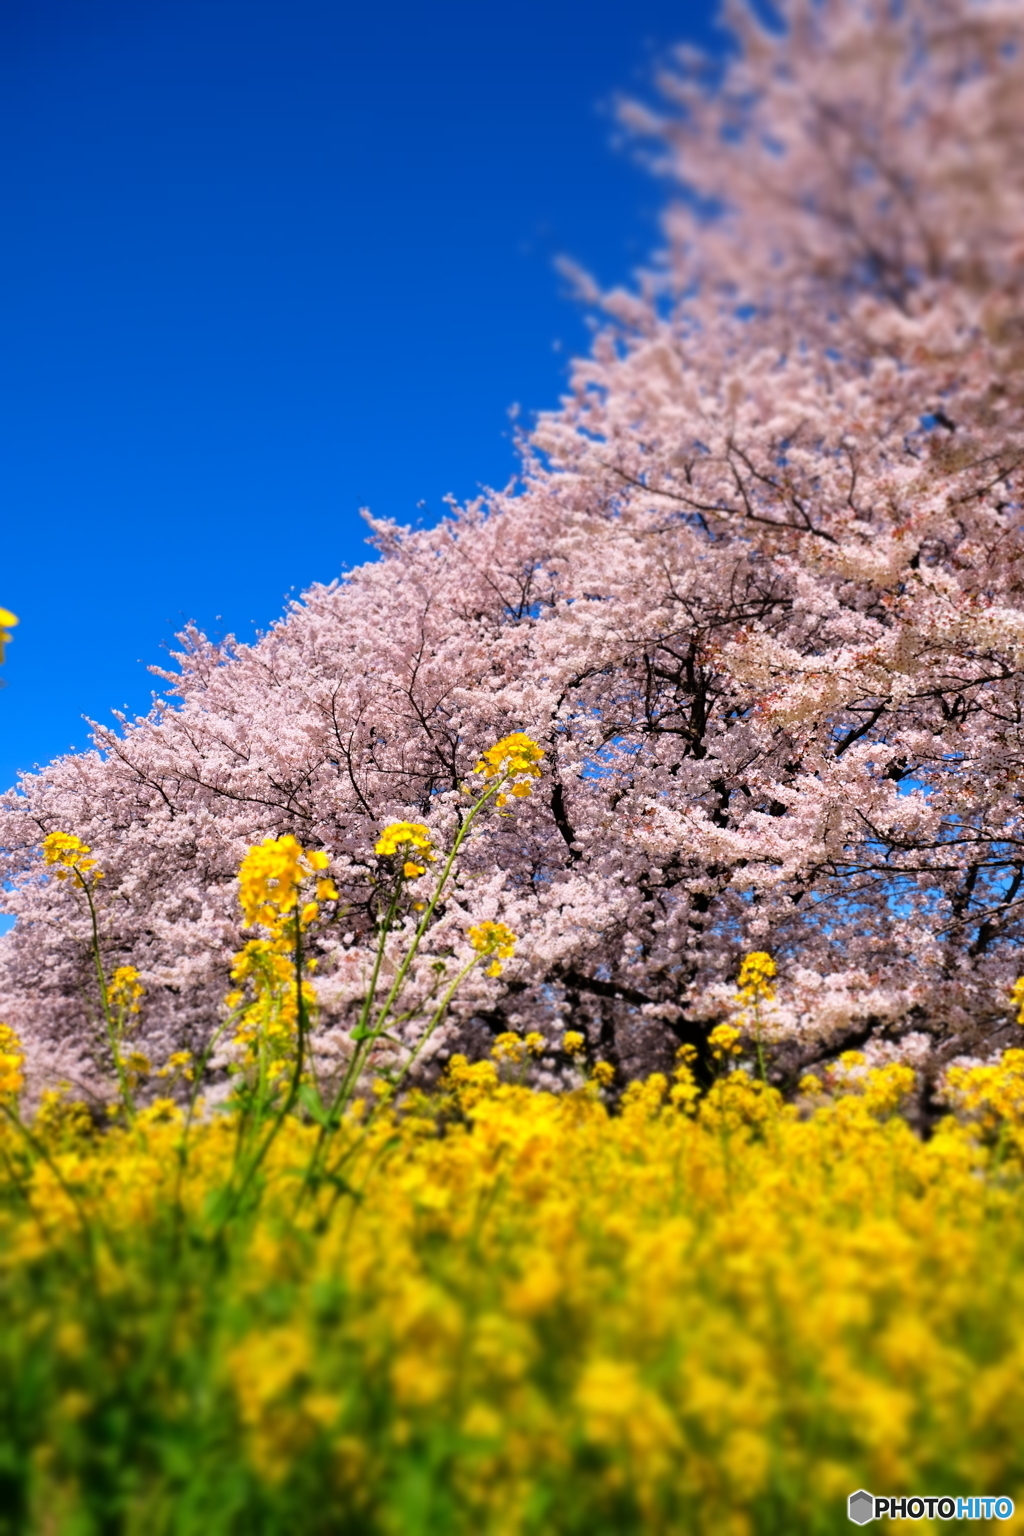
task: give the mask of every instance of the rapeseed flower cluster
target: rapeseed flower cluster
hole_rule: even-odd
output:
[[[124,1055],[124,1043],[140,1012],[144,989],[138,971],[131,965],[118,966],[108,977],[103,956],[96,899],[98,885],[105,875],[90,847],[75,835],[56,830],[44,837],[42,844],[44,865],[52,871],[58,881],[72,880],[84,898],[90,921],[92,960],[108,1047],[118,1082],[122,1110],[130,1119],[135,1113],[134,1091],[151,1073],[151,1064],[144,1054],[137,1051]]]
[[[109,979],[106,986],[107,1010],[113,1020],[113,1037],[117,1069],[131,1093],[152,1074],[152,1065],[146,1054],[138,1050],[124,1052],[123,1045],[140,1012],[145,992],[138,970],[129,965],[116,967]]]
[[[542,1056],[550,1048],[545,1036],[538,1031],[528,1032],[524,1037],[514,1031],[504,1031],[495,1036],[492,1052],[493,1060],[499,1063],[506,1062],[518,1066],[532,1057]],[[457,1062],[463,1058],[453,1058]]]
[[[112,1006],[130,1015],[138,1014],[141,1008],[141,1001],[144,995],[144,989],[138,972],[133,966],[120,966],[115,969],[108,984],[108,997]]]
[[[741,1030],[731,1025],[723,1023],[712,1029],[708,1037],[708,1043],[713,1057],[716,1061],[720,1061],[728,1057],[742,1054],[741,1035]]]
[[[382,857],[402,856],[401,872],[404,879],[415,879],[426,873],[426,868],[436,857],[432,838],[428,828],[421,823],[397,822],[386,826],[375,846],[375,852]]]
[[[771,984],[777,973],[776,963],[769,953],[761,951],[750,952],[744,959],[739,970],[738,986],[741,997],[750,1002],[769,1000],[774,996],[774,989]]]
[[[1004,1051],[997,1062],[971,1067],[952,1067],[946,1075],[946,1095],[959,1113],[973,1124],[985,1143],[998,1149],[1000,1153],[1010,1152],[1017,1158],[1024,1156],[1024,1049],[1015,1048]]]
[[[325,851],[303,848],[291,834],[267,839],[247,852],[239,868],[239,903],[247,926],[261,925],[270,937],[250,939],[234,958],[230,974],[235,986],[224,1001],[234,1025],[232,1070],[241,1074],[260,1099],[269,1091],[272,1095],[292,1072],[297,1059],[301,1072],[305,1027],[316,1011],[315,991],[303,973],[314,968],[316,962],[302,957],[302,937],[319,918],[323,902],[338,900],[338,889],[326,873],[330,860]]]
[[[509,797],[526,798],[532,793],[533,781],[541,775],[541,764],[543,749],[526,734],[517,731],[505,737],[485,751],[473,770],[475,774],[482,775],[486,784],[508,786],[508,796],[503,791],[496,796],[496,804],[500,807],[506,804]]]
[[[19,1038],[9,1026],[0,1023],[0,1100],[17,1098],[24,1086],[24,1053]]]
[[[1011,1002],[1017,1010],[1016,1019],[1018,1023],[1024,1024],[1024,977],[1020,977],[1015,981],[1010,993]]]
[[[25,1529],[199,1531],[564,1533],[770,1536],[845,1530],[845,1495],[855,1487],[1024,1492],[1024,1187],[1021,1095],[1000,1090],[997,1115],[1017,1133],[1000,1154],[973,1112],[998,1080],[975,1068],[957,1080],[968,1106],[923,1141],[897,1112],[909,1081],[855,1062],[800,1110],[741,1067],[698,1093],[685,1051],[674,1075],[631,1085],[614,1111],[592,1083],[556,1096],[510,1081],[495,1062],[454,1057],[438,1090],[351,1111],[337,1128],[318,1184],[303,1185],[317,1127],[289,1115],[261,1167],[262,1204],[217,1237],[218,1195],[230,1178],[238,1134],[234,1111],[194,1121],[167,1099],[104,1131],[50,1103],[33,1122],[42,1156],[3,1130],[0,1219],[5,1313],[0,1395],[6,1398],[4,1466]],[[1024,1073],[1014,1056],[999,1065],[1008,1086]]]
[[[773,1001],[775,994],[772,982],[777,973],[776,963],[769,953],[762,951],[748,953],[741,964],[738,979],[738,1000],[741,1005],[740,1022],[753,1033],[755,1041],[758,1066],[763,1081],[766,1077],[762,1004]],[[730,1052],[738,1052],[738,1031],[735,1038],[729,1038],[722,1032],[730,1027],[723,1026],[713,1032],[711,1043],[714,1056],[719,1059]],[[715,1036],[719,1037],[716,1045]]]
[[[104,873],[95,859],[90,857],[91,849],[75,835],[54,831],[43,839],[42,845],[44,864],[52,868],[57,880],[64,880],[75,874],[84,883],[86,875],[93,881],[103,879]]]
[[[297,912],[300,929],[306,929],[319,916],[319,902],[336,899],[338,894],[333,882],[323,874],[329,866],[329,856],[322,850],[304,850],[295,837],[289,834],[275,839],[268,838],[248,851],[239,868],[239,899],[246,926],[260,924],[278,935],[284,922]],[[307,883],[315,881],[315,900],[307,892]]]
[[[287,1070],[294,1055],[299,1016],[300,997],[308,1013],[313,1014],[316,1001],[312,985],[306,980],[297,983],[291,945],[285,935],[269,939],[251,939],[235,957],[229,974],[236,985],[225,997],[225,1005],[235,1019],[233,1043],[236,1048],[235,1069],[246,1073],[261,1072],[267,1084],[275,1084]]]
[[[474,952],[485,957],[494,957],[486,970],[487,975],[495,977],[501,974],[502,968],[500,961],[512,957],[515,950],[516,936],[506,924],[492,921],[484,921],[470,927],[467,935]]]

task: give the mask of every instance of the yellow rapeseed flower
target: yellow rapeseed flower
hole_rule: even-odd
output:
[[[320,1134],[305,1112],[284,1116],[244,1220],[223,1228],[223,1244],[189,1243],[176,1271],[168,1230],[208,1235],[234,1176],[245,1107],[194,1118],[183,1160],[184,1116],[167,1098],[102,1131],[41,1108],[30,1130],[48,1153],[25,1180],[23,1155],[0,1157],[5,1323],[13,1377],[39,1379],[24,1445],[43,1499],[86,1519],[86,1495],[46,1453],[78,1455],[67,1426],[92,1436],[83,1455],[112,1444],[84,1410],[102,1383],[132,1433],[130,1403],[108,1361],[131,1360],[146,1398],[145,1436],[158,1445],[180,1440],[181,1380],[191,1383],[198,1477],[216,1492],[226,1476],[253,1487],[254,1510],[281,1499],[288,1529],[301,1529],[312,1497],[334,1523],[397,1531],[408,1525],[405,1489],[427,1452],[446,1458],[446,1519],[453,1532],[534,1530],[533,1508],[556,1512],[543,1528],[592,1530],[737,1536],[808,1530],[858,1486],[1013,1488],[1020,1471],[1024,1270],[1024,1050],[950,1074],[954,1109],[925,1140],[890,1107],[910,1069],[848,1060],[799,1108],[744,1071],[726,1074],[705,1094],[694,1088],[691,1051],[681,1050],[675,1073],[629,1086],[613,1113],[595,1089],[550,1094],[527,1087],[496,1045],[497,1062],[452,1057],[437,1093],[378,1095],[329,1132],[343,1172],[297,1199],[297,1178]],[[131,1304],[110,1306],[97,1344],[92,1293],[77,1281],[83,1219],[105,1237],[99,1258]],[[153,1508],[174,1490],[128,1440],[113,1450]],[[502,1043],[525,1067],[530,1045],[510,1033]],[[16,1132],[0,1112],[0,1145],[8,1154]]]
[[[33,1135],[46,1147],[56,1150],[68,1150],[79,1145],[94,1133],[94,1121],[86,1105],[81,1101],[68,1099],[69,1085],[65,1083],[54,1089],[43,1089],[33,1120]]]
[[[24,1063],[24,1051],[19,1038],[13,1030],[5,1024],[0,1024],[0,1099],[17,1097],[24,1085],[23,1067]]]
[[[5,608],[0,607],[0,663],[4,661],[5,647],[13,638],[9,631],[19,623],[17,616]]]
[[[161,1078],[174,1077],[180,1074],[188,1083],[194,1080],[194,1067],[192,1053],[186,1050],[172,1053],[168,1058],[164,1066],[158,1069],[156,1075]]]
[[[471,945],[477,952],[485,955],[496,954],[503,958],[508,958],[513,955],[516,941],[516,936],[508,926],[503,923],[486,920],[471,927],[467,932]]]
[[[305,850],[293,835],[288,834],[275,839],[269,838],[249,849],[239,868],[239,898],[246,926],[259,923],[275,931],[298,906],[303,883],[320,875],[329,865],[329,858],[324,850]],[[317,917],[319,911],[315,902],[305,902],[298,912],[300,927],[305,928]],[[316,890],[325,892],[321,899],[333,899],[337,894],[332,881],[319,879]]]
[[[263,1052],[268,1081],[278,1080],[292,1056],[297,1033],[300,999],[308,1019],[314,1015],[317,1004],[316,994],[307,980],[297,984],[291,935],[282,928],[283,918],[272,928],[272,938],[249,940],[235,958],[229,975],[238,986],[224,998],[225,1007],[237,1018],[233,1042],[240,1054],[231,1070],[244,1071],[256,1066]],[[301,927],[316,915],[316,903],[311,903],[297,913]]]
[[[491,1054],[496,1061],[507,1061],[517,1064],[524,1060],[526,1052],[526,1043],[519,1035],[511,1031],[505,1031],[496,1036],[493,1043]]]
[[[1013,1048],[1005,1051],[997,1062],[969,1068],[951,1067],[946,1076],[946,1093],[958,1112],[972,1124],[986,1143],[995,1145],[1003,1142],[1016,1149],[1018,1157],[1024,1154],[1024,1050]]]
[[[242,950],[235,956],[230,973],[232,980],[243,982],[270,975],[283,984],[287,984],[294,976],[294,968],[289,949],[276,941],[258,939],[248,941]]]
[[[133,1051],[120,1058],[120,1065],[127,1074],[132,1086],[136,1086],[138,1082],[150,1076],[152,1072],[152,1066],[148,1057],[140,1051]]]
[[[585,1049],[586,1039],[581,1031],[569,1030],[563,1035],[562,1048],[568,1055],[577,1055]]]
[[[22,1070],[24,1058],[20,1055],[16,1057],[4,1052],[0,1052],[0,1100],[17,1096],[21,1091],[24,1085],[24,1078]]]
[[[382,857],[391,857],[397,854],[402,858],[402,878],[409,880],[417,879],[426,872],[426,866],[435,860],[433,841],[429,830],[423,823],[397,822],[386,825],[375,845],[375,852]]]
[[[1024,1024],[1024,976],[1017,979],[1012,988],[1010,994],[1011,1001],[1017,1010],[1016,1021],[1020,1024]]]
[[[517,798],[525,798],[532,792],[532,780],[540,777],[543,749],[524,733],[516,732],[502,739],[485,751],[473,771],[483,776],[488,784],[510,780],[510,794]],[[508,795],[501,793],[496,796],[496,803],[499,807],[507,803]]]
[[[144,989],[137,970],[131,966],[121,966],[116,968],[108,985],[108,996],[111,1006],[131,1014],[137,1014],[140,1010]]]
[[[777,967],[770,954],[763,952],[752,952],[746,956],[740,967],[738,983],[741,994],[750,1001],[769,1000],[775,995],[770,981],[777,975]]]
[[[708,1041],[716,1060],[720,1060],[729,1055],[741,1055],[742,1048],[740,1044],[741,1031],[733,1026],[723,1023],[715,1027],[709,1034]]]
[[[84,880],[84,875],[91,874],[93,881],[103,878],[103,871],[98,868],[96,860],[90,857],[91,848],[75,835],[54,831],[44,838],[42,844],[44,864],[54,868],[57,879],[66,879],[71,873],[76,873]]]
[[[500,960],[510,958],[514,953],[517,937],[508,926],[503,923],[486,920],[469,928],[468,937],[473,949],[483,956],[495,956],[491,964],[487,967],[486,974],[493,977],[502,974]]]

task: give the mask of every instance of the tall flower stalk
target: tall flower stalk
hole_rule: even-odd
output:
[[[774,1000],[775,993],[772,982],[777,973],[777,967],[771,955],[763,951],[756,951],[747,955],[741,964],[738,980],[739,997],[752,1016],[758,1067],[762,1081],[767,1081],[763,1044],[762,1003]]]
[[[339,1125],[357,1090],[378,1044],[390,1029],[410,1020],[423,1006],[415,1003],[404,1013],[399,1012],[400,1000],[425,936],[448,887],[457,859],[481,814],[492,801],[499,808],[528,796],[541,772],[542,748],[524,733],[512,733],[485,752],[473,771],[481,783],[442,862],[429,829],[422,823],[396,822],[384,827],[374,849],[384,866],[387,903],[380,921],[372,968],[358,1021],[350,1036],[354,1047],[337,1089],[320,1114],[321,1131],[307,1175],[307,1184],[315,1180],[331,1129]],[[486,959],[488,976],[500,975],[502,960],[512,957],[517,936],[504,923],[485,921],[471,926],[467,934],[473,952],[446,987],[390,1086],[395,1092],[408,1078],[447,1012],[453,996],[471,972]],[[391,984],[380,998],[382,969],[388,941],[404,902],[420,913],[413,934],[397,965]],[[410,882],[418,882],[435,862],[441,864],[430,895],[425,899],[409,898]],[[435,962],[438,986],[443,974],[443,962]]]
[[[383,1000],[378,1002],[379,981],[388,938],[392,930],[409,882],[418,881],[439,858],[428,828],[424,824],[403,822],[386,825],[374,849],[384,862],[391,893],[380,923],[372,972],[357,1025],[351,1035],[355,1048],[329,1110],[333,1119],[347,1106],[373,1049],[395,1019],[397,1005],[423,941],[446,890],[459,855],[481,813],[492,801],[499,807],[528,796],[541,772],[542,749],[522,732],[501,739],[483,755],[473,772],[483,783],[466,812],[427,901],[413,903],[413,909],[421,908],[418,923]],[[443,1018],[456,989],[482,958],[490,959],[489,975],[500,974],[500,957],[511,955],[515,937],[503,924],[478,924],[469,934],[474,954],[447,989],[414,1050],[416,1059]]]
[[[124,1042],[140,1011],[144,991],[137,971],[131,966],[117,967],[108,980],[103,962],[95,894],[104,872],[92,854],[91,848],[75,835],[54,831],[42,843],[44,864],[52,870],[57,880],[73,882],[84,896],[90,923],[90,946],[101,1012],[118,1082],[122,1107],[129,1120],[136,1115],[132,1080],[149,1066],[143,1058],[125,1059]]]
[[[304,935],[320,916],[321,904],[338,900],[337,887],[326,873],[330,857],[322,850],[305,850],[292,835],[286,835],[250,848],[239,869],[239,898],[246,926],[262,926],[268,937],[249,940],[235,959],[231,977],[250,990],[251,1001],[241,989],[229,994],[226,1000],[236,1026],[235,1043],[242,1051],[243,1085],[236,1094],[239,1109],[238,1176],[226,1194],[219,1231],[237,1210],[298,1099],[309,1055],[309,1035],[315,999],[305,975]],[[248,1117],[257,1138],[255,1146],[247,1146],[243,1128]]]

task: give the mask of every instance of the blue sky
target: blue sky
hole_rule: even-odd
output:
[[[711,41],[712,0],[522,0],[515,6],[448,0],[432,5],[359,6],[328,0],[7,0],[0,7],[0,199],[6,224],[0,246],[0,602],[21,616],[0,691],[0,789],[21,769],[88,742],[84,714],[105,720],[112,706],[145,711],[155,681],[146,672],[185,620],[247,638],[277,617],[287,596],[367,557],[358,507],[405,522],[438,517],[446,492],[466,499],[483,483],[503,484],[514,469],[509,407],[528,413],[557,403],[569,355],[586,348],[586,325],[553,267],[567,253],[607,284],[624,281],[655,243],[663,190],[611,145],[613,94],[647,91],[654,65],[674,40]]]

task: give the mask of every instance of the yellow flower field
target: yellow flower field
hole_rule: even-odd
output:
[[[961,1079],[960,1107],[924,1142],[898,1114],[913,1074],[900,1065],[869,1072],[850,1055],[828,1088],[810,1080],[793,1106],[740,1067],[701,1097],[687,1066],[629,1089],[613,1114],[596,1084],[559,1096],[524,1087],[522,1060],[506,1048],[495,1062],[454,1060],[439,1091],[354,1106],[318,1164],[310,1160],[318,1128],[289,1115],[264,1160],[250,1200],[224,1203],[241,1131],[237,1113],[187,1119],[168,1100],[102,1132],[56,1096],[45,1100],[27,1139],[10,1124],[3,1134],[3,1508],[0,1530],[54,1532],[222,1532],[765,1533],[845,1531],[848,1492],[1024,1495],[1024,1195],[1020,1158],[1024,1051]]]

